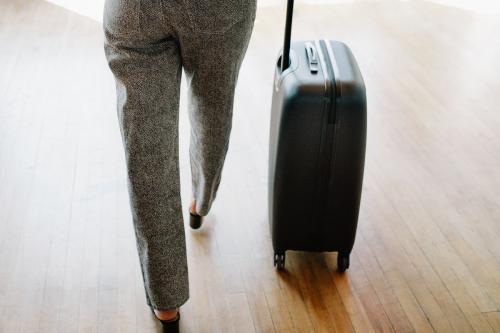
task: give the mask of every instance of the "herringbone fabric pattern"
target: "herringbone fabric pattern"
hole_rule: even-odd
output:
[[[183,68],[188,86],[188,107],[191,126],[189,153],[191,166],[193,196],[196,200],[196,212],[201,215],[207,215],[217,193],[231,132],[234,93],[239,71],[252,33],[256,10],[256,0],[106,0],[103,21],[105,40],[105,55],[116,82],[117,112],[126,160],[130,204],[148,305],[160,310],[174,309],[185,303],[189,297],[188,270],[180,188],[178,141],[178,119],[181,77]]]

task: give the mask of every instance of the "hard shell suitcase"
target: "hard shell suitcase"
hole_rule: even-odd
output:
[[[284,48],[280,52],[275,69],[270,128],[269,164],[268,175],[269,182],[268,195],[269,220],[274,250],[274,265],[279,269],[284,269],[286,250],[317,251],[338,251],[338,271],[342,272],[349,267],[349,256],[354,244],[360,204],[364,167],[366,143],[366,94],[364,82],[356,61],[348,46],[341,42],[323,39],[319,40],[290,42],[293,0],[288,0]]]

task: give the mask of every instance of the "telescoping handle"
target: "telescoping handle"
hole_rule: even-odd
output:
[[[294,0],[287,0],[286,22],[285,29],[285,34],[283,50],[282,56],[281,67],[282,72],[288,68],[290,64],[290,50],[291,36],[292,24],[293,10]]]

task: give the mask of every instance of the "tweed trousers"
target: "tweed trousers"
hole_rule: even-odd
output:
[[[148,306],[161,310],[178,308],[189,299],[188,267],[180,190],[178,132],[180,86],[183,70],[188,88],[188,112],[191,127],[189,149],[192,184],[192,196],[196,201],[196,212],[203,216],[207,215],[216,196],[228,147],[232,123],[233,100],[239,71],[252,33],[256,11],[256,0],[105,0],[103,24],[105,57],[116,82],[117,113],[126,162],[128,191],[137,247]]]

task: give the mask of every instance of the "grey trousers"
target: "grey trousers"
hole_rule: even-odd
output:
[[[207,215],[216,196],[230,137],[234,94],[239,71],[252,33],[256,11],[256,0],[105,0],[103,23],[105,56],[116,83],[117,112],[127,169],[128,190],[137,247],[148,306],[161,310],[175,309],[185,303],[189,297],[188,270],[181,198],[178,153],[178,120],[181,76],[184,69],[188,90],[188,109],[191,128],[189,149],[193,195],[198,215]]]

